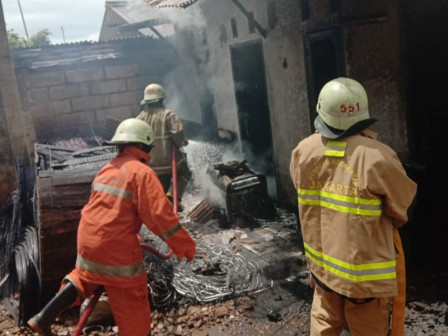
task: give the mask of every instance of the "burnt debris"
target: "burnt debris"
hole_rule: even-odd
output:
[[[225,163],[216,164],[208,168],[207,173],[210,177],[212,181],[225,195],[226,205],[227,225],[234,225],[239,218],[248,223],[254,218],[267,219],[273,219],[276,214],[275,208],[273,202],[269,196],[267,188],[266,176],[253,170],[246,165],[247,160],[241,161],[229,161]]]

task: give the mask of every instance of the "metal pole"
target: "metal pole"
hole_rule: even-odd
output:
[[[21,0],[17,0],[23,24],[27,40],[27,45],[29,48],[30,44],[30,41],[26,25],[22,9],[20,1]]]
[[[66,41],[65,42],[65,38],[64,29],[62,25],[61,28],[62,34],[64,45]]]

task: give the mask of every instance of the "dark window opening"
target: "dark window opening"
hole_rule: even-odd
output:
[[[309,4],[309,0],[300,0],[301,17],[302,21],[305,21],[310,19],[310,13]]]
[[[238,37],[238,30],[236,20],[235,18],[231,18],[231,26],[232,34],[234,38]]]
[[[240,45],[231,47],[232,72],[235,85],[235,94],[237,105],[240,134],[243,152],[251,167],[260,172],[269,175],[274,175],[275,169],[273,155],[270,116],[267,91],[262,43],[258,42]]]
[[[314,120],[317,114],[316,107],[318,96],[322,87],[329,81],[340,76],[345,76],[345,71],[343,57],[343,51],[339,31],[335,29],[313,32],[305,35],[305,45],[308,89],[311,129],[314,129]]]

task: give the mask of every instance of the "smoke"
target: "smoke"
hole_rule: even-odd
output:
[[[215,204],[222,208],[226,208],[226,202],[224,192],[216,186],[207,173],[207,169],[208,169],[219,163],[224,163],[228,161],[241,161],[242,157],[238,152],[237,148],[232,144],[220,144],[207,142],[193,141],[189,141],[189,145],[183,148],[187,155],[188,163],[193,175],[191,186],[200,198],[206,199],[210,202]]]
[[[264,174],[266,178],[268,192],[269,196],[273,199],[277,199],[277,186],[275,174],[275,165],[273,159],[273,154],[271,150],[267,150],[263,152],[258,151],[255,154],[252,149],[252,144],[246,141],[241,141],[242,147],[242,156],[247,160],[249,167],[258,173]]]
[[[150,6],[140,0],[133,0],[126,8],[127,20],[133,22],[140,22],[152,19],[159,19],[164,22],[169,22],[153,27],[165,36],[166,40],[176,51],[178,61],[174,68],[163,79],[162,84],[166,92],[165,105],[173,110],[183,119],[202,124],[202,114],[201,105],[206,103],[208,88],[210,76],[207,75],[207,55],[204,47],[203,32],[206,25],[206,21],[199,6],[192,6],[186,9],[174,8],[159,8]],[[155,36],[151,30],[147,28],[139,30],[142,34]],[[169,35],[170,31],[174,33]]]
[[[234,86],[236,90],[242,90],[248,85],[242,82],[228,83],[228,78],[219,76],[211,76],[209,72],[208,55],[206,32],[210,33],[211,29],[207,29],[207,22],[201,10],[200,5],[193,5],[186,9],[170,8],[155,8],[139,0],[134,0],[129,6],[130,15],[135,15],[135,22],[140,22],[153,18],[164,19],[170,22],[176,33],[166,39],[178,53],[178,62],[171,72],[164,77],[162,84],[166,92],[165,105],[172,109],[183,119],[200,124],[205,128],[209,125],[202,120],[202,107],[207,104],[213,107],[212,92],[218,91],[227,92],[229,87]],[[204,197],[219,204],[225,203],[221,193],[207,175],[206,170],[210,165],[229,161],[241,161],[246,159],[250,167],[266,176],[270,196],[276,198],[276,186],[272,156],[270,152],[254,154],[250,144],[239,141],[231,145],[212,145],[206,146],[190,141],[190,145],[184,149],[189,156],[189,164],[194,165],[192,168],[194,181],[204,193]],[[218,110],[221,118],[221,126],[233,130],[237,128],[238,121],[235,117],[235,113],[222,106]],[[222,117],[228,113],[229,118]],[[213,77],[213,85],[211,81]]]
[[[214,164],[225,163],[232,161],[240,161],[247,160],[249,168],[257,172],[262,173],[266,176],[269,196],[273,199],[277,197],[275,177],[272,171],[272,162],[267,160],[267,156],[261,155],[256,156],[249,153],[243,154],[240,149],[237,143],[216,143],[196,141],[191,140],[189,145],[183,148],[187,156],[188,164],[192,172],[192,182],[188,187],[196,193],[198,197],[206,200],[217,205],[221,208],[226,209],[226,198],[225,194],[212,180],[210,176],[207,172],[207,169],[212,168]],[[260,162],[257,168],[254,162]],[[266,171],[271,173],[265,174]]]

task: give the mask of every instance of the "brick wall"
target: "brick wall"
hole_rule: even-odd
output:
[[[162,41],[151,39],[135,39],[104,43],[84,43],[54,46],[42,49],[27,49],[14,51],[13,56],[23,109],[30,113],[34,122],[38,142],[48,141],[52,142],[73,137],[94,138],[94,135],[101,136],[102,125],[107,117],[111,116],[123,119],[137,115],[144,88],[149,82],[160,82],[163,86],[163,79],[176,63],[176,54]]]

